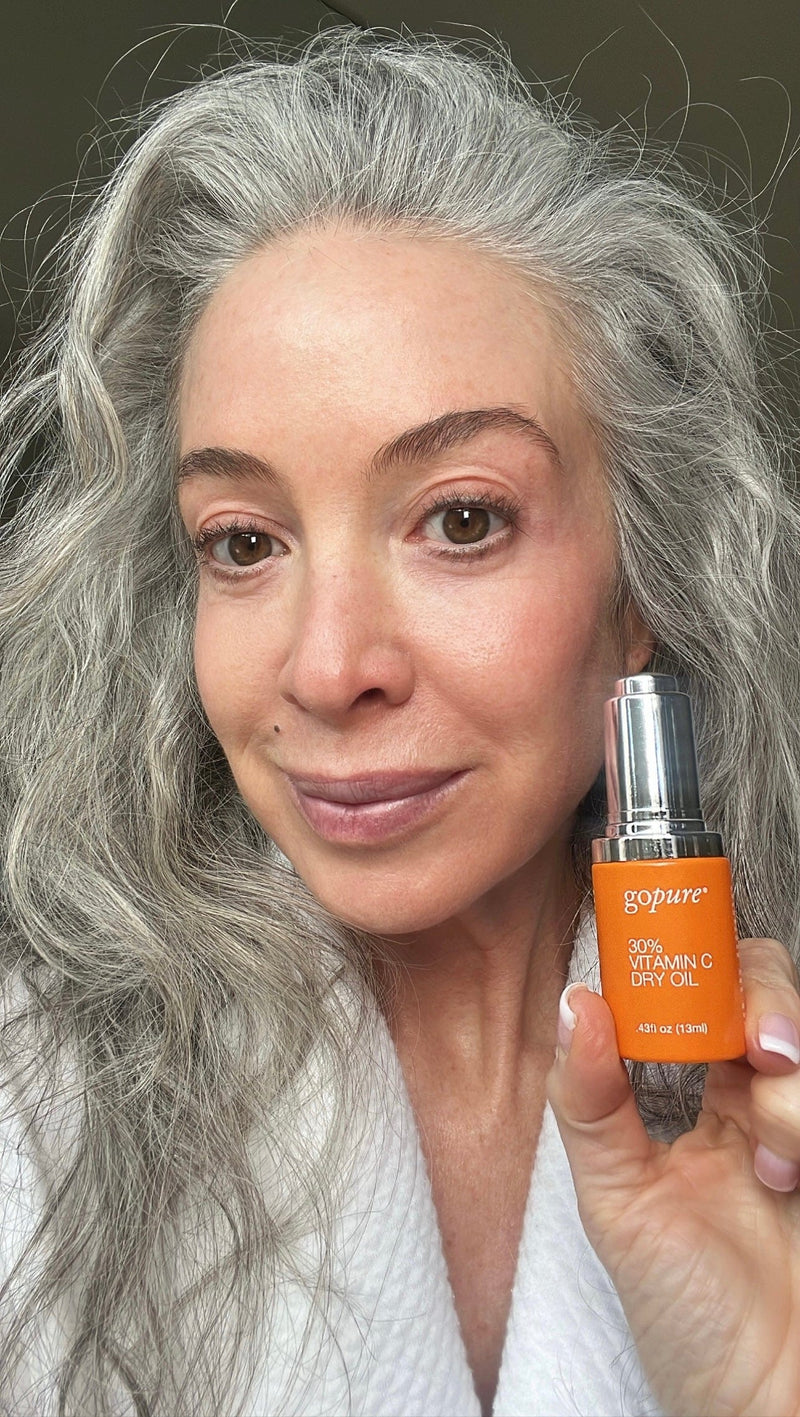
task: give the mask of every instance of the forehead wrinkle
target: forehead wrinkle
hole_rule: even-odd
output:
[[[486,431],[511,431],[522,434],[545,452],[557,470],[562,471],[561,458],[557,447],[544,428],[534,419],[510,405],[481,409],[448,411],[434,419],[404,430],[379,448],[364,469],[364,480],[369,483],[402,466],[412,466],[433,460],[448,450],[464,445]],[[271,462],[246,451],[219,447],[208,447],[190,451],[180,459],[176,477],[177,486],[197,476],[210,476],[233,480],[262,482],[274,488],[286,489],[285,481]]]

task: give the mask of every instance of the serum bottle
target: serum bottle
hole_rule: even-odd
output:
[[[620,1057],[649,1062],[705,1062],[737,1058],[745,1053],[744,1014],[729,863],[719,834],[707,831],[701,810],[690,699],[673,676],[641,674],[617,680],[614,696],[605,704],[605,748],[608,819],[605,835],[592,842],[592,871],[602,992],[614,1016]]]

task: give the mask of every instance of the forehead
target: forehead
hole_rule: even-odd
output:
[[[531,414],[548,432],[565,457],[587,458],[591,436],[574,395],[553,321],[539,293],[512,266],[457,239],[399,235],[338,228],[301,233],[266,247],[238,265],[216,291],[194,330],[184,365],[180,403],[181,452],[200,446],[251,446],[253,451],[270,451],[257,445],[280,438],[289,419],[311,438],[314,424],[328,426],[333,418],[344,436],[363,439],[365,455],[398,431],[451,409],[511,405]]]

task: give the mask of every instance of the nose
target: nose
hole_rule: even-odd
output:
[[[286,702],[323,720],[337,722],[356,709],[371,704],[399,705],[411,696],[414,681],[412,660],[397,592],[377,566],[349,561],[310,569],[298,591],[292,611],[288,650],[279,676],[278,689]]]

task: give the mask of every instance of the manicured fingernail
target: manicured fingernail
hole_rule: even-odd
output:
[[[587,987],[578,981],[567,985],[560,996],[557,1035],[558,1047],[565,1056],[569,1051],[577,1019],[568,1002],[571,992],[576,989]]]
[[[800,1179],[800,1166],[796,1163],[776,1155],[760,1143],[754,1152],[754,1170],[759,1179],[770,1188],[778,1191],[787,1192],[794,1190]]]
[[[773,1052],[786,1057],[794,1064],[800,1064],[800,1034],[794,1022],[788,1017],[778,1013],[769,1013],[762,1016],[759,1022],[758,1039],[760,1047],[766,1051]]]

